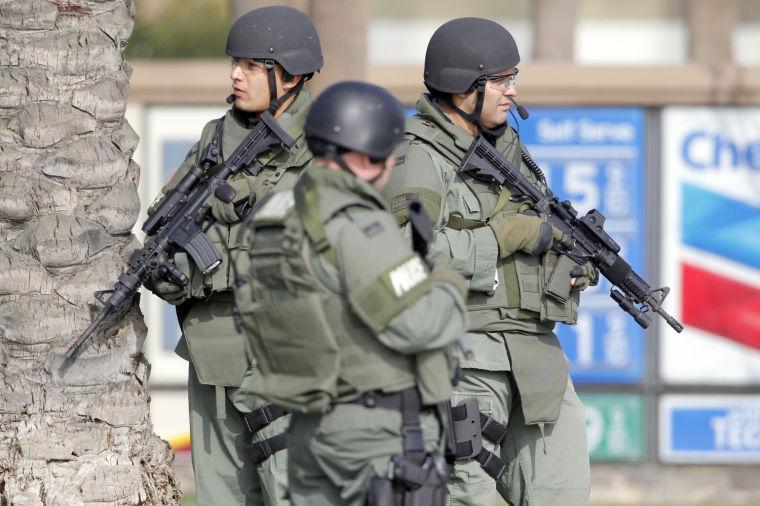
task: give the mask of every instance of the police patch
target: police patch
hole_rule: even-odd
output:
[[[389,272],[390,281],[396,296],[400,297],[425,280],[428,276],[425,266],[420,257],[416,255]]]

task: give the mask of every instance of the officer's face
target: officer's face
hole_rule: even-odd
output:
[[[510,84],[509,76],[514,73],[515,69],[513,68],[493,76],[490,76],[488,81],[486,82],[483,105],[480,118],[480,124],[486,128],[493,128],[503,124],[507,121],[508,112],[511,104],[509,97],[516,96],[516,87],[514,83]],[[504,79],[499,79],[499,76],[504,76]],[[495,77],[497,79],[491,79],[490,77]]]
[[[479,122],[484,128],[493,128],[501,125],[506,122],[509,109],[511,104],[509,97],[517,95],[515,81],[510,81],[510,77],[517,69],[511,68],[500,73],[489,76],[485,86],[484,99]],[[452,97],[455,105],[467,113],[474,112],[477,102],[477,91],[474,90],[466,94],[456,94]]]
[[[256,113],[266,111],[269,107],[270,94],[267,73],[263,62],[240,58],[233,58],[232,63],[230,77],[235,97],[234,106],[243,111]],[[274,69],[278,91],[277,96],[282,94],[281,68],[276,64]]]

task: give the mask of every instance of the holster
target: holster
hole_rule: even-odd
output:
[[[443,506],[447,500],[447,489],[446,485],[450,471],[444,457],[439,452],[429,453],[423,463],[419,464],[405,457],[399,456],[393,457],[389,471],[390,477],[383,477],[375,476],[371,478],[367,498],[367,506]]]
[[[450,461],[463,461],[471,459],[477,460],[486,473],[496,481],[506,469],[504,462],[496,455],[483,447],[483,437],[496,444],[500,444],[506,434],[506,427],[491,417],[480,412],[477,400],[472,397],[464,400],[459,404],[446,410],[450,415],[450,423],[454,438],[454,445],[448,445],[449,454],[447,456]]]
[[[387,477],[375,476],[370,479],[366,505],[371,506],[445,506],[447,498],[446,483],[451,472],[444,456],[437,452],[425,453],[424,440],[419,416],[422,406],[419,392],[415,389],[409,389],[396,394],[384,395],[365,395],[358,401],[367,406],[398,406],[402,417],[403,448],[404,452],[403,456],[396,455],[391,460]]]

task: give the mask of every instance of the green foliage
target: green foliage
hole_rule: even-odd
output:
[[[136,16],[134,29],[125,53],[128,58],[224,58],[227,33],[230,24],[227,0],[136,0]]]

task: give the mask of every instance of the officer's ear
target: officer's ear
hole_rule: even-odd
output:
[[[283,68],[278,64],[280,71],[281,85],[284,92],[291,90],[303,80],[304,76],[300,75],[293,75],[289,73]]]
[[[476,97],[476,92],[474,88],[470,88],[467,92],[461,93],[453,93],[450,95],[452,104],[458,108],[468,113],[474,112]]]

